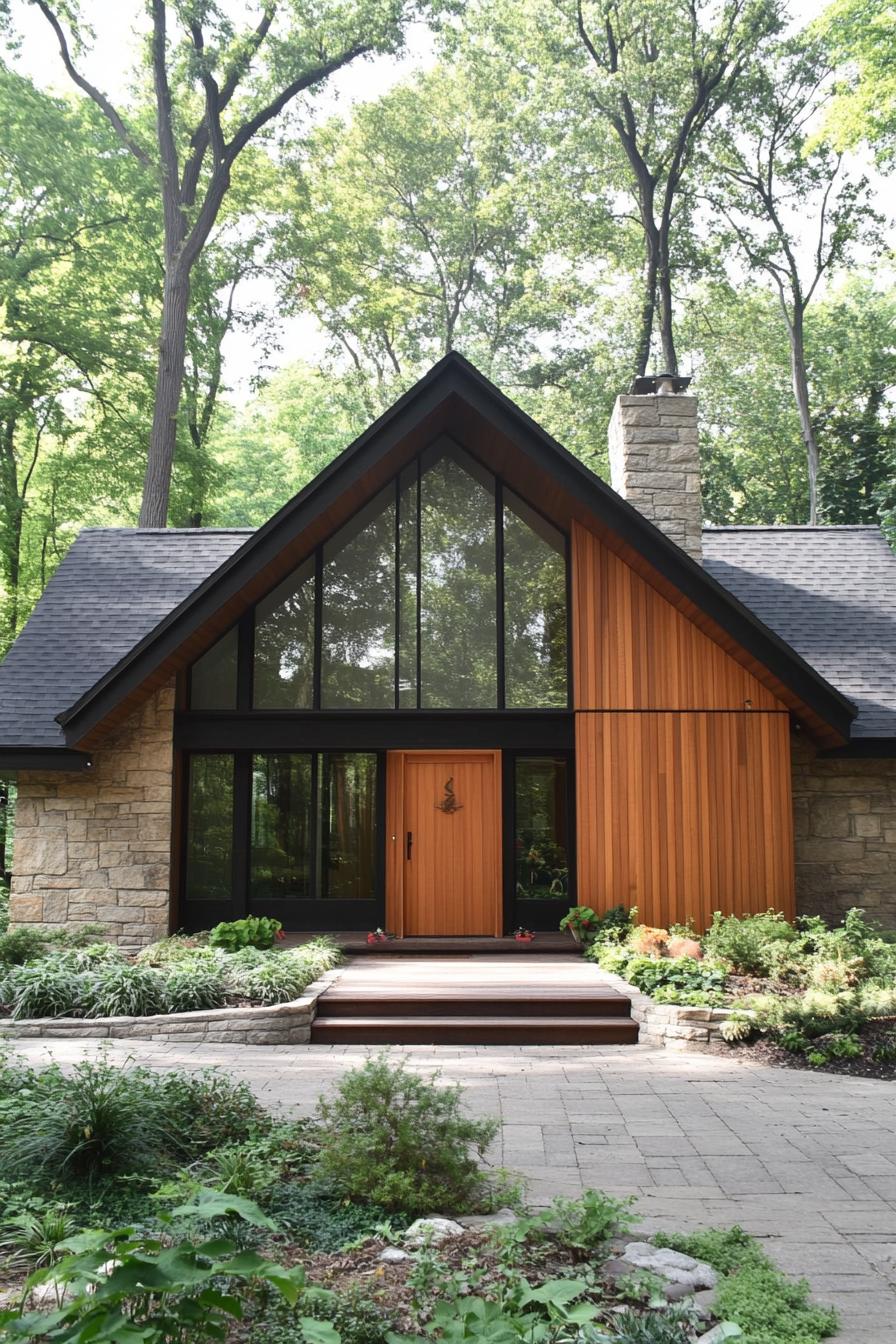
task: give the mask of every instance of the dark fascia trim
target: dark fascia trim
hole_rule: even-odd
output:
[[[833,758],[872,759],[896,759],[896,737],[861,737],[852,740],[844,746],[819,752],[819,756],[825,759]]]
[[[857,708],[698,564],[546,432],[459,354],[450,352],[295,497],[279,511],[96,684],[58,718],[72,742],[80,740],[125,695],[136,688],[198,626],[244,585],[246,568],[256,571],[274,558],[284,544],[284,533],[291,537],[300,532],[378,458],[454,394],[513,441],[628,544],[795,693],[797,697],[846,740]]]
[[[92,766],[92,758],[88,753],[80,752],[65,748],[35,748],[24,746],[20,747],[0,747],[0,772],[25,770],[42,771],[60,771],[75,772],[89,770]]]

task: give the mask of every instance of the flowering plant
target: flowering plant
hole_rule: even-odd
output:
[[[594,910],[589,907],[577,906],[569,909],[568,913],[560,920],[560,930],[568,930],[577,942],[582,941],[582,937],[593,927],[598,918]]]

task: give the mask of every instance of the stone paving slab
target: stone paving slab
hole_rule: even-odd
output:
[[[545,1205],[558,1195],[575,1196],[590,1185],[635,1197],[645,1233],[737,1224],[762,1239],[781,1268],[809,1280],[817,1300],[835,1305],[843,1322],[838,1344],[893,1344],[896,1339],[896,1084],[764,1067],[714,1055],[685,1055],[643,1047],[450,1047],[402,1046],[388,1052],[422,1070],[440,1069],[446,1081],[461,1083],[471,1113],[501,1116],[502,1131],[489,1158],[526,1176],[530,1202]],[[249,1083],[266,1104],[309,1115],[319,1094],[376,1051],[364,1046],[242,1047],[171,1043],[42,1039],[15,1043],[18,1053],[34,1064],[56,1060],[65,1065],[106,1052],[117,1063],[129,1060],[160,1069],[218,1066]]]

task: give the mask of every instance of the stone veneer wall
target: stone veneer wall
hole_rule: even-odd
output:
[[[698,562],[702,562],[702,504],[697,409],[697,398],[692,395],[625,395],[617,397],[608,432],[612,487],[623,497]]]
[[[94,921],[106,926],[108,937],[129,948],[146,944],[168,933],[172,798],[174,684],[156,691],[93,755],[93,767],[85,772],[19,773],[10,913],[13,928],[33,923],[58,926]]]
[[[896,758],[818,758],[811,744],[797,734],[792,740],[792,774],[795,832],[797,910],[801,913],[820,914],[837,922],[851,906],[859,906],[884,927],[896,930]]]

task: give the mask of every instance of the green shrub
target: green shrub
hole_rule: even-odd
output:
[[[10,897],[9,886],[5,880],[0,879],[0,938],[8,932],[10,916],[9,911],[9,901]]]
[[[0,998],[10,1009],[14,1019],[41,1017],[59,1017],[79,1015],[83,1012],[85,999],[90,987],[88,977],[78,974],[48,958],[22,965],[16,965],[6,975],[0,988]]]
[[[742,1344],[813,1344],[834,1334],[837,1328],[837,1314],[828,1308],[812,1306],[809,1302],[807,1284],[791,1281],[777,1269],[755,1240],[738,1227],[723,1230],[715,1229],[688,1234],[656,1234],[655,1244],[673,1249],[707,1262],[722,1276],[716,1292],[714,1310],[719,1317],[737,1323],[743,1332]]]
[[[84,1008],[86,1017],[129,1016],[146,1016],[168,1012],[169,1008],[164,978],[153,968],[129,963],[102,965],[85,983]]]
[[[722,1007],[726,1002],[726,995],[718,989],[682,989],[672,985],[661,985],[652,991],[652,997],[656,1003],[684,1006]]]
[[[5,1173],[33,1180],[37,1175],[52,1180],[84,1179],[89,1182],[104,1173],[139,1170],[144,1164],[150,1165],[167,1146],[168,1121],[142,1070],[119,1069],[104,1061],[80,1063],[68,1077],[55,1065],[40,1071],[23,1072],[24,1085],[0,1101],[0,1156]]]
[[[208,935],[195,935],[175,934],[158,941],[142,949],[137,956],[138,963],[158,967],[163,967],[186,960],[192,960],[206,952]]]
[[[476,1160],[496,1135],[498,1124],[494,1119],[471,1120],[461,1113],[459,1087],[444,1087],[409,1072],[403,1064],[392,1067],[383,1055],[344,1075],[332,1100],[319,1103],[321,1148],[317,1166],[321,1176],[350,1198],[372,1202],[411,1214],[443,1209],[461,1212],[487,1206],[491,1189]]]
[[[774,944],[790,942],[797,937],[797,932],[782,915],[771,910],[763,914],[743,916],[724,916],[719,912],[714,913],[712,923],[703,940],[704,949],[709,955],[727,962],[740,974],[768,976],[772,967],[770,949]]]
[[[192,1161],[223,1145],[243,1142],[271,1128],[271,1116],[257,1099],[247,1083],[234,1081],[219,1070],[209,1069],[197,1073],[173,1072],[162,1075],[148,1074],[168,1119],[169,1147],[181,1161]]]
[[[717,1290],[714,1309],[723,1319],[731,1320],[740,1326],[743,1332],[742,1344],[813,1344],[835,1334],[837,1327],[837,1316],[833,1309],[812,1305],[809,1300],[809,1288],[805,1281],[791,1282],[769,1262],[764,1266],[748,1267],[723,1279]]]
[[[22,965],[39,957],[52,948],[54,941],[51,931],[45,929],[40,926],[18,928],[0,935],[0,963],[8,966]]]
[[[246,947],[254,947],[260,949],[271,949],[283,927],[279,920],[261,916],[249,916],[243,919],[220,923],[213,928],[209,935],[209,944],[225,951],[234,952]]]
[[[164,990],[170,1012],[182,1012],[222,1008],[226,999],[226,990],[223,973],[220,966],[191,960],[169,963],[170,968],[164,978]]]
[[[131,1172],[156,1175],[173,1170],[177,1163],[193,1162],[221,1144],[241,1142],[271,1126],[270,1118],[247,1086],[217,1072],[158,1074],[143,1068],[119,1068],[104,1060],[79,1064],[69,1076],[55,1065],[38,1071],[7,1063],[0,1072],[0,1170],[43,1189],[48,1181],[85,1180],[91,1187],[105,1176]]]

